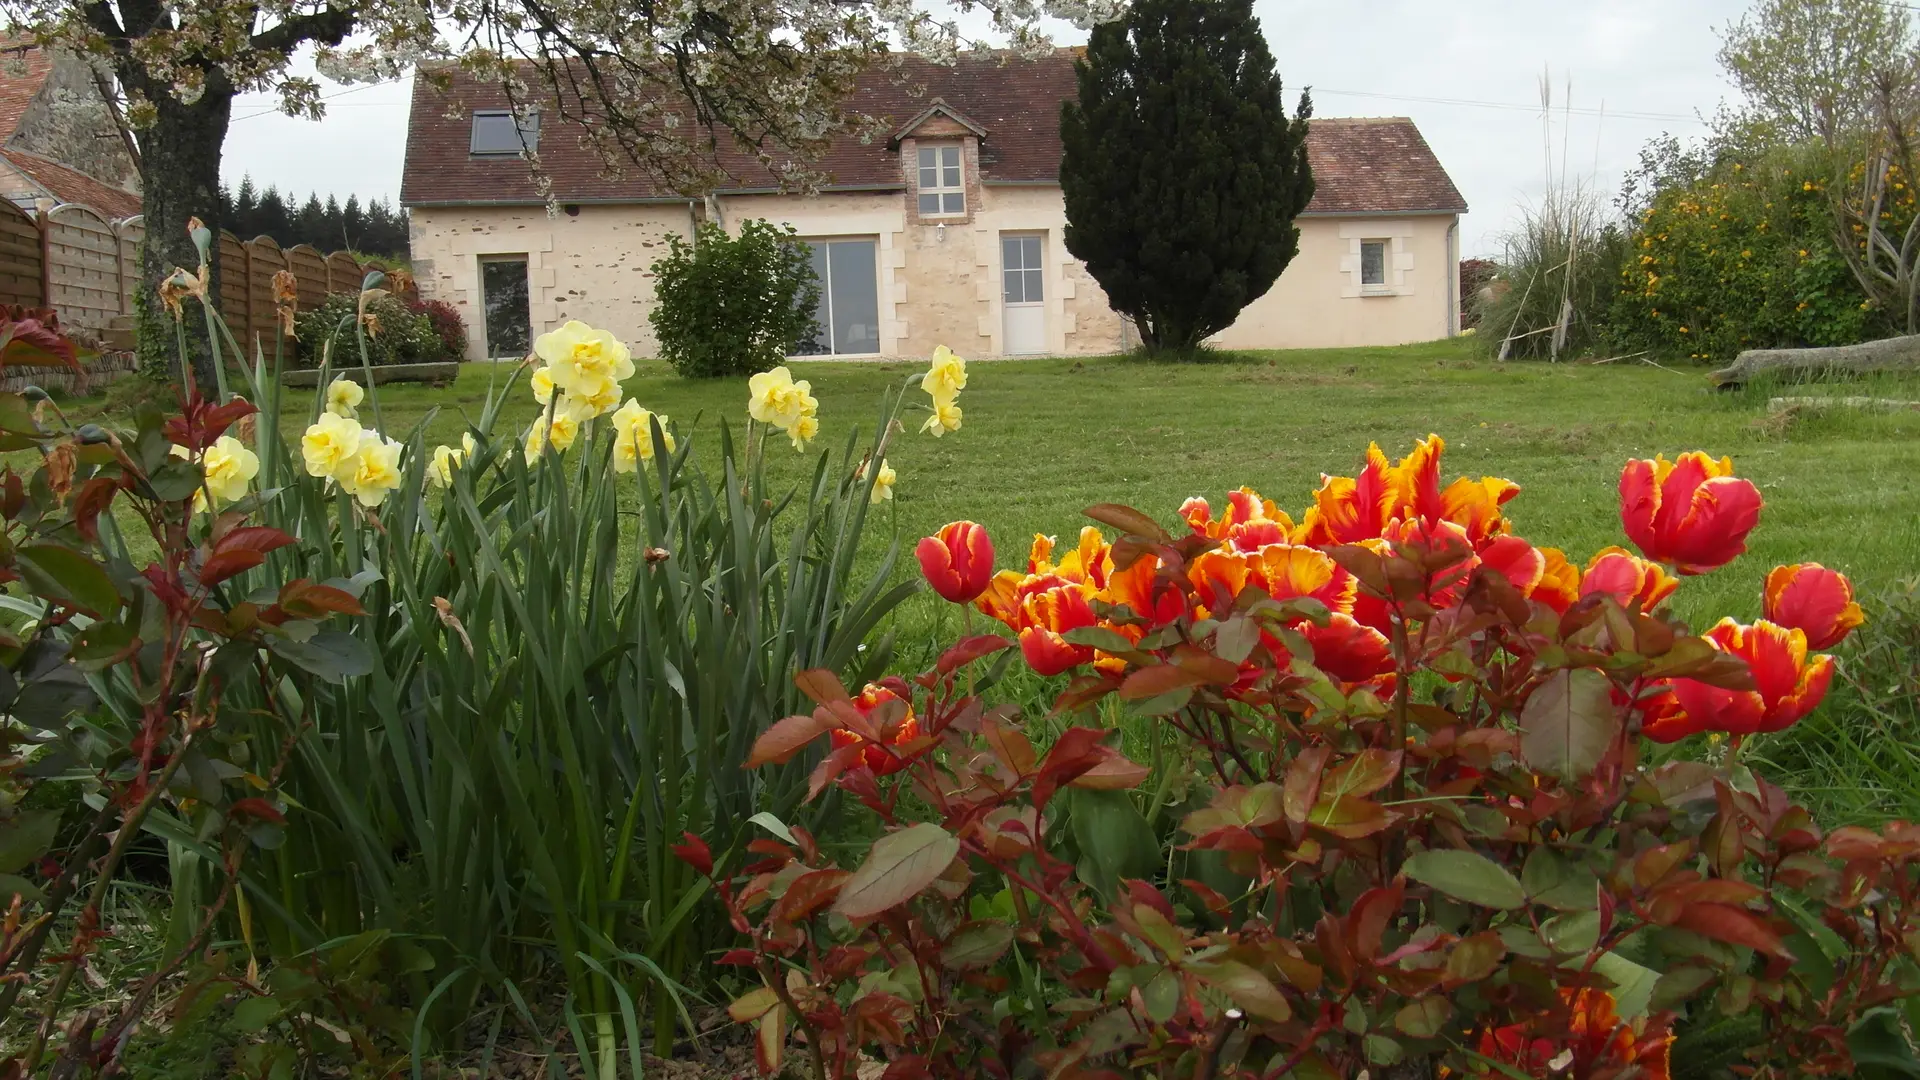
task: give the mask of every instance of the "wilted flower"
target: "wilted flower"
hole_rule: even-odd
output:
[[[326,412],[343,417],[352,418],[357,416],[357,407],[364,401],[365,391],[358,383],[346,378],[336,378],[329,385],[326,392]]]

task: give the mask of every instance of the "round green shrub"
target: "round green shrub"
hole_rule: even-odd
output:
[[[710,377],[749,374],[777,366],[815,327],[820,290],[809,246],[798,239],[790,227],[781,228],[759,220],[744,221],[736,238],[712,223],[699,226],[693,243],[671,236],[668,253],[654,263],[656,305],[650,317],[662,357],[683,377]]]
[[[445,341],[429,315],[412,311],[405,303],[391,296],[378,296],[367,306],[376,326],[367,336],[367,361],[376,366],[439,362],[458,358],[458,354],[450,354]],[[296,314],[294,365],[311,369],[319,366],[329,339],[334,341],[333,367],[337,368],[357,366],[362,363],[353,324],[359,301],[358,293],[342,292],[329,295],[321,307]]]

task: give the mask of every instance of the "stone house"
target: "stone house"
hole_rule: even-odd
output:
[[[134,157],[113,115],[94,68],[82,58],[16,41],[0,41],[0,195],[29,210],[42,200],[88,205],[115,220],[141,213],[140,183]]]
[[[899,72],[871,73],[851,104],[887,122],[888,138],[838,140],[817,167],[831,179],[814,195],[785,194],[765,169],[744,155],[721,163],[735,180],[703,200],[679,195],[637,174],[615,175],[559,121],[542,126],[538,109],[516,120],[500,90],[452,72],[446,91],[416,79],[400,201],[411,210],[411,255],[422,293],[455,303],[467,316],[470,359],[523,355],[530,337],[573,317],[612,330],[645,356],[653,351],[651,266],[671,235],[689,236],[698,221],[715,219],[729,228],[750,217],[791,225],[812,245],[823,292],[817,334],[796,352],[856,356],[924,356],[942,343],[969,357],[1113,353],[1133,345],[1129,326],[1062,242],[1065,214],[1058,180],[1060,104],[1076,93],[1072,49],[1034,59],[967,53],[950,67],[907,58]],[[1308,143],[1318,191],[1300,222],[1301,249],[1278,283],[1214,340],[1228,348],[1387,345],[1443,338],[1458,332],[1458,219],[1466,204],[1413,123],[1406,118],[1314,119]],[[558,211],[551,216],[520,151],[535,148]]]

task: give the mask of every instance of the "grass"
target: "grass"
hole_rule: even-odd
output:
[[[1124,357],[990,362],[972,364],[963,430],[939,439],[916,434],[895,442],[896,498],[874,540],[883,544],[889,523],[910,541],[958,518],[987,524],[1005,565],[1018,562],[1034,532],[1069,536],[1085,523],[1080,510],[1097,502],[1129,503],[1170,522],[1184,498],[1201,494],[1218,506],[1227,490],[1251,485],[1299,518],[1324,473],[1353,474],[1370,439],[1396,457],[1429,431],[1447,438],[1446,476],[1500,474],[1524,488],[1508,509],[1518,532],[1539,544],[1561,547],[1579,562],[1604,545],[1622,543],[1614,484],[1625,459],[1697,449],[1731,457],[1768,499],[1748,554],[1715,574],[1687,582],[1676,600],[1683,615],[1755,617],[1764,572],[1777,563],[1814,560],[1848,573],[1869,596],[1920,570],[1920,412],[1867,412],[1851,409],[1767,411],[1768,387],[1716,393],[1698,369],[1667,369],[1639,363],[1596,365],[1489,361],[1470,338],[1415,346],[1229,354],[1205,364],[1169,365]],[[659,362],[643,361],[626,391],[700,440],[718,424],[744,422],[745,379],[683,380]],[[792,366],[821,402],[822,443],[838,447],[852,425],[869,426],[881,390],[919,369],[912,363],[804,362]],[[507,378],[509,368],[470,364],[450,388],[396,385],[379,390],[385,426],[398,435],[431,414],[427,442],[457,442],[466,415],[477,416],[492,380]],[[1920,378],[1791,391],[1920,400]],[[813,463],[781,442],[769,445],[769,465],[799,479]],[[536,410],[528,394],[502,415],[516,439]],[[292,399],[287,434],[295,438],[307,403]],[[98,411],[94,398],[66,405],[77,421]]]
[[[1730,394],[1711,391],[1699,370],[1667,370],[1643,364],[1501,364],[1478,357],[1468,339],[1399,348],[1308,350],[1228,356],[1208,364],[1172,366],[1124,358],[1011,361],[972,364],[963,430],[939,439],[918,435],[898,440],[890,461],[900,475],[889,520],[910,540],[960,517],[988,524],[1005,565],[1020,558],[1032,533],[1072,534],[1084,523],[1082,508],[1103,501],[1133,504],[1169,522],[1183,499],[1198,493],[1219,505],[1227,490],[1250,484],[1298,517],[1325,472],[1352,475],[1370,439],[1394,456],[1431,431],[1447,438],[1446,473],[1507,476],[1525,489],[1508,509],[1522,535],[1582,560],[1602,546],[1621,542],[1614,483],[1625,459],[1697,449],[1734,457],[1739,473],[1759,484],[1769,503],[1748,554],[1717,574],[1688,582],[1678,598],[1683,614],[1758,615],[1760,580],[1775,563],[1816,560],[1850,574],[1870,594],[1920,567],[1920,412],[1870,413],[1840,409],[1770,415],[1764,387]],[[683,381],[659,363],[644,362],[626,392],[695,434],[744,420],[745,379]],[[821,402],[822,440],[837,447],[852,424],[869,425],[880,390],[917,370],[915,364],[807,362],[793,366]],[[387,387],[380,392],[387,428],[401,432],[435,409],[428,442],[457,442],[462,412],[477,416],[494,371],[475,365],[449,388]],[[1920,399],[1920,383],[1835,389],[1837,393]],[[812,461],[780,444],[769,446],[769,462],[799,477]],[[529,396],[503,419],[522,431],[536,409]]]

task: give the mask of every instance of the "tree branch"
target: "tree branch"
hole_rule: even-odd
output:
[[[339,8],[329,7],[313,13],[289,18],[275,26],[253,35],[250,42],[254,48],[289,55],[303,43],[311,41],[326,45],[338,45],[354,27],[357,12],[352,8]]]

